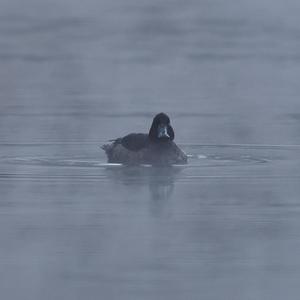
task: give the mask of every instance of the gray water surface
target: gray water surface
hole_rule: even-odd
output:
[[[243,300],[298,299],[300,292],[300,84],[300,25],[299,16],[300,2],[296,0],[213,1],[75,0],[27,0],[1,0],[0,5],[0,282],[1,299],[232,299]],[[189,156],[189,165],[158,168],[149,166],[131,167],[107,164],[105,154],[99,147],[108,140],[133,132],[147,132],[154,115],[162,110],[170,115],[177,143]]]

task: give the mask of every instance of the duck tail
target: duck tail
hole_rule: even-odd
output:
[[[108,152],[110,150],[111,146],[110,144],[105,144],[99,147],[104,150],[106,152]]]
[[[121,138],[117,138],[119,139],[110,140],[108,141],[113,143],[111,143],[105,144],[101,146],[101,150],[102,148],[106,153],[109,158],[112,154],[112,152],[114,148],[116,145],[116,144],[120,143],[122,139]]]

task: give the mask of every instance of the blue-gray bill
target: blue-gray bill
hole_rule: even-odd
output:
[[[158,138],[170,138],[170,134],[169,136],[168,131],[167,125],[159,125],[158,130]]]

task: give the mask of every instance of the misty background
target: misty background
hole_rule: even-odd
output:
[[[0,290],[4,299],[233,299],[296,299],[299,294],[300,258],[300,201],[299,196],[300,160],[300,23],[299,18],[300,2],[296,0],[226,0],[183,1],[97,0],[0,0]],[[189,156],[189,166],[158,169],[145,167],[131,168],[106,164],[106,157],[100,146],[108,140],[133,132],[148,132],[154,114],[162,111],[169,115],[175,131],[175,141]]]

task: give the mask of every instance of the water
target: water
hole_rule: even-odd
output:
[[[296,299],[299,294],[300,258],[300,185],[300,87],[298,78],[300,74],[300,42],[299,1],[234,1],[143,1],[139,0],[93,1],[39,1],[1,0],[0,7],[0,289],[4,299],[287,299]],[[153,116],[160,111],[169,113],[175,132],[175,141],[189,154],[189,165],[166,168],[138,167],[131,168],[108,164],[100,146],[108,140],[132,132],[147,132]]]

